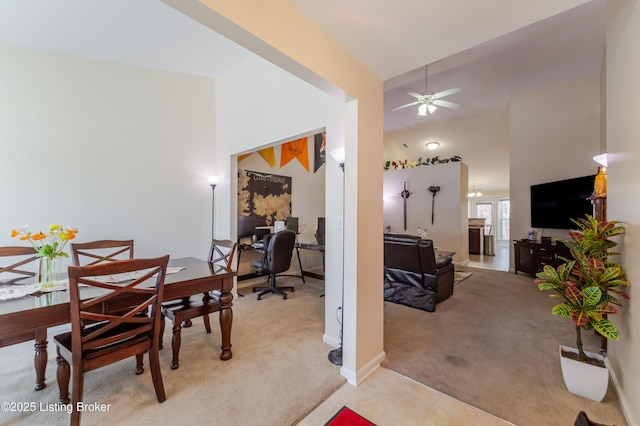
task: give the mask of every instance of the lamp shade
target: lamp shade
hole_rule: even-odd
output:
[[[425,104],[420,104],[418,108],[418,116],[426,116],[427,114],[427,105]]]
[[[607,153],[602,153],[604,154],[600,154],[593,157],[593,160],[599,164],[605,167],[607,167]]]
[[[344,164],[345,160],[345,147],[343,146],[334,149],[330,151],[330,154],[335,161],[342,165]]]

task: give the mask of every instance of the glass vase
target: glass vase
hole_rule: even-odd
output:
[[[40,287],[44,289],[54,287],[60,276],[60,269],[61,265],[60,257],[40,257],[36,259],[35,271],[36,273],[35,279],[36,283],[40,283]]]

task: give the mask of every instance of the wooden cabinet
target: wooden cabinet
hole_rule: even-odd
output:
[[[570,258],[570,253],[567,247],[561,243],[554,244],[549,240],[545,241],[541,243],[527,240],[519,240],[514,242],[515,274],[519,271],[534,275],[538,272],[543,270],[545,265],[549,265],[555,268],[564,262],[561,257]]]
[[[483,240],[484,228],[476,227],[469,227],[469,254],[478,254],[478,255],[483,253]]]

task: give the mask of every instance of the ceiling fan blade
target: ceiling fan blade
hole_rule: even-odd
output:
[[[448,101],[437,99],[432,101],[432,105],[433,104],[437,106],[440,106],[452,109],[460,109],[461,105]]]
[[[428,97],[428,95],[424,95],[414,92],[407,92],[407,94],[416,98],[420,101],[421,101],[427,97]]]
[[[439,98],[451,95],[457,93],[461,91],[461,88],[451,88],[437,93],[432,96],[435,98]]]
[[[416,105],[422,103],[418,101],[416,101],[414,102],[400,106],[390,110],[390,111],[394,111],[408,107]]]

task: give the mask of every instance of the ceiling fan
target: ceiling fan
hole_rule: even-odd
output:
[[[418,105],[418,116],[427,116],[427,114],[432,114],[436,111],[438,106],[440,106],[456,110],[460,108],[459,104],[441,99],[441,98],[460,92],[461,88],[451,88],[437,93],[429,92],[427,90],[427,67],[425,64],[425,94],[421,94],[414,92],[407,92],[407,94],[416,98],[416,101],[392,109],[391,111],[399,110],[411,106]]]

